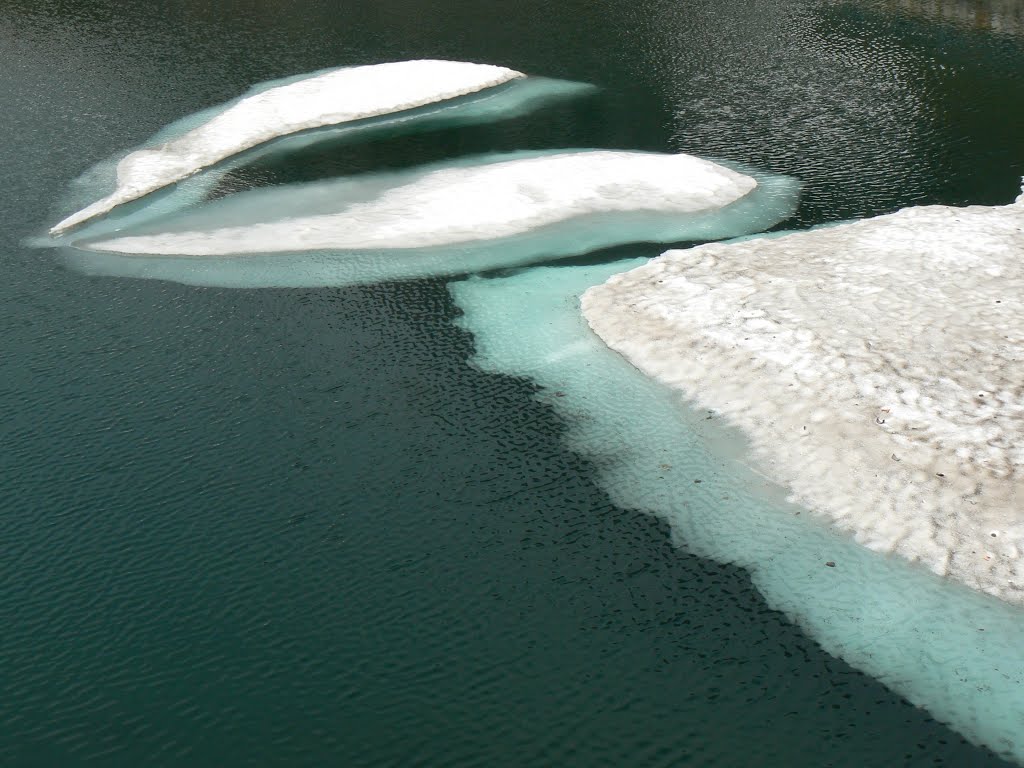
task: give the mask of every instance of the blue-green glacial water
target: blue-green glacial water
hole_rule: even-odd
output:
[[[802,227],[924,203],[1005,203],[1014,197],[1024,170],[1024,24],[1011,4],[804,1],[521,3],[506,7],[459,2],[236,4],[12,0],[0,6],[0,163],[8,180],[0,201],[0,386],[4,449],[0,455],[0,765],[691,766],[993,766],[1007,763],[901,697],[920,670],[958,668],[969,678],[981,645],[910,642],[921,591],[859,592],[850,585],[902,564],[844,568],[845,543],[791,514],[777,520],[772,490],[737,485],[727,467],[733,446],[683,410],[664,477],[694,474],[653,499],[622,456],[660,449],[666,432],[596,419],[585,403],[620,386],[621,365],[560,384],[539,374],[537,359],[564,366],[569,357],[531,346],[558,322],[529,283],[568,297],[586,263],[654,256],[662,246],[623,246],[586,257],[547,281],[540,272],[342,286],[242,289],[84,273],[60,251],[29,247],[64,210],[73,180],[176,120],[240,95],[254,83],[340,65],[432,56],[493,63],[600,89],[534,105],[504,119],[441,121],[422,130],[369,133],[250,157],[200,192],[210,197],[506,151],[590,147],[693,152],[801,180],[801,208],[780,227]],[[873,604],[908,641],[848,632],[851,594]],[[512,298],[524,345],[495,348],[477,321]],[[734,515],[736,534],[780,539],[774,572],[750,555],[758,543],[730,542],[724,515]],[[803,558],[810,530],[838,567],[814,572]],[[961,721],[961,731],[1009,755],[1009,745]],[[820,599],[796,604],[786,599],[816,580]],[[690,516],[638,512],[666,501]],[[961,707],[988,721],[1013,715],[972,706]]]

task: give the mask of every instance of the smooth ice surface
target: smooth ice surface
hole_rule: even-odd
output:
[[[642,241],[671,242],[716,239],[761,230],[788,216],[795,206],[799,185],[789,178],[746,174],[691,156],[619,151],[558,151],[492,155],[403,171],[243,192],[121,233],[119,238],[75,241],[90,252],[70,253],[71,264],[87,272],[161,278],[197,284],[249,287],[266,286],[336,285],[479,271],[586,253],[613,245]]]
[[[1024,443],[1024,317],[1017,302],[1024,289],[1024,202],[1001,207],[919,207],[864,221],[781,237],[669,252],[652,263],[587,293],[582,306],[594,331],[641,370],[723,415],[750,436],[762,470],[792,490],[793,500],[827,517],[874,551],[893,552],[984,591],[1014,602],[1024,602]]]
[[[116,187],[112,193],[60,221],[50,232],[56,234],[187,177],[201,169],[263,143],[288,134],[379,116],[458,97],[523,77],[522,73],[498,66],[439,60],[416,60],[338,69],[295,80],[254,94],[231,105],[192,130],[158,147],[137,150],[118,162]]]
[[[595,337],[579,312],[579,297],[587,288],[645,262],[636,260],[592,267],[537,267],[508,278],[473,278],[451,285],[452,295],[464,314],[460,324],[475,336],[475,365],[490,372],[529,377],[543,388],[539,395],[565,419],[569,447],[592,460],[597,479],[618,505],[653,512],[669,522],[677,543],[701,555],[743,566],[771,605],[794,619],[826,649],[881,681],[975,741],[1022,762],[1024,758],[1024,649],[1019,642],[1024,616],[1019,608],[945,580],[901,560],[874,553],[785,501],[781,489],[743,464],[743,441],[712,412],[686,409],[677,393],[644,375]]]

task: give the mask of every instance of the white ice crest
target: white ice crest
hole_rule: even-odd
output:
[[[156,148],[146,149],[125,156],[117,166],[117,186],[109,195],[62,220],[50,230],[55,235],[180,180],[200,170],[260,144],[290,134],[397,112],[460,97],[526,76],[522,73],[499,66],[439,60],[416,60],[338,69],[312,76],[247,97],[191,131]]]

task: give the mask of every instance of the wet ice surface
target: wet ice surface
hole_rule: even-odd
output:
[[[1024,757],[1020,723],[1024,722],[1024,654],[1020,646],[1021,609],[942,578],[897,558],[882,557],[786,501],[782,489],[745,464],[743,439],[725,426],[718,411],[686,409],[676,392],[644,374],[601,342],[579,312],[579,298],[588,288],[637,266],[635,286],[672,257],[642,268],[643,260],[588,267],[542,267],[504,278],[474,278],[450,285],[454,299],[465,314],[459,323],[474,335],[474,364],[486,371],[528,378],[543,388],[539,395],[567,422],[566,446],[593,463],[600,484],[618,506],[652,512],[671,524],[676,543],[697,554],[744,567],[770,605],[785,612],[828,651],[876,678],[972,739],[1020,762]],[[705,361],[699,348],[688,355],[689,364],[701,369]],[[610,288],[588,292],[588,313],[595,312],[594,295],[614,293]],[[710,383],[700,400],[716,394]],[[615,296],[626,303],[643,298]],[[767,399],[773,390],[760,381]],[[654,288],[644,280],[640,293]]]
[[[416,60],[338,69],[300,78],[250,95],[215,113],[208,121],[157,147],[138,150],[124,157],[117,165],[116,187],[110,194],[60,221],[51,230],[55,235],[168,185],[241,152],[281,136],[410,109],[476,92],[525,76],[519,72],[498,66],[439,60]]]
[[[70,264],[91,273],[153,277],[190,283],[239,287],[337,285],[481,271],[582,254],[622,243],[720,239],[761,230],[788,216],[795,207],[799,185],[790,178],[759,174],[755,177],[693,156],[621,151],[557,151],[481,156],[403,171],[247,191],[117,233],[118,237],[71,241],[81,249],[67,252]]]
[[[751,438],[757,461],[765,473],[791,490],[793,500],[825,516],[869,548],[920,562],[935,572],[1015,603],[1024,602],[1024,515],[1021,511],[1024,419],[1024,318],[1016,304],[1024,286],[1024,202],[1001,207],[923,207],[849,224],[785,236],[671,251],[640,269],[614,278],[585,294],[582,307],[591,326],[613,348],[648,375],[679,390],[698,404],[719,411]]]

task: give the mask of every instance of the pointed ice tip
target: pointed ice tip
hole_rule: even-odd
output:
[[[1024,204],[1024,177],[1022,177],[1021,182],[1022,182],[1021,187],[1021,193],[1015,200],[1015,204]]]

